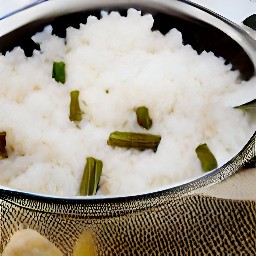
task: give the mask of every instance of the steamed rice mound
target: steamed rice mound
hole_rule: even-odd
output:
[[[254,132],[255,124],[246,113],[233,107],[253,99],[256,94],[255,77],[249,82],[239,82],[237,71],[231,71],[231,66],[224,64],[224,59],[215,57],[212,53],[203,52],[200,56],[190,46],[182,44],[182,34],[174,28],[164,36],[158,31],[152,32],[153,20],[152,15],[144,15],[133,9],[129,9],[127,17],[121,17],[118,12],[102,13],[103,18],[89,17],[86,25],[81,24],[80,29],[68,28],[66,40],[52,34],[52,26],[47,26],[44,31],[35,35],[32,39],[40,45],[40,51],[35,51],[32,57],[25,57],[23,50],[19,48],[0,56],[0,130],[7,132],[7,149],[9,158],[0,161],[0,185],[24,191],[63,196],[74,196],[78,194],[86,157],[92,156],[103,161],[103,170],[98,195],[129,195],[141,193],[182,182],[204,174],[194,149],[201,143],[206,143],[214,154],[220,166],[239,152]],[[156,152],[149,150],[141,151],[130,149],[113,148],[107,145],[108,135],[114,131],[146,132],[137,123],[134,109],[142,105],[147,106],[154,124],[148,132],[161,135],[161,141]],[[78,126],[69,120],[70,90],[80,90],[80,104],[83,114],[83,119]],[[54,61],[63,61],[66,65],[66,82],[63,86],[52,78],[52,65]]]

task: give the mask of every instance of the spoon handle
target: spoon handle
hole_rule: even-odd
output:
[[[46,1],[49,1],[47,0],[37,0],[25,5],[22,7],[14,10],[14,11],[6,13],[6,14],[0,17],[0,20],[2,20],[6,18],[19,12],[34,6]]]

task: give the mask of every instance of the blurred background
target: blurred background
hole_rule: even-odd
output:
[[[192,0],[192,1],[209,9],[221,15],[238,24],[240,24],[244,19],[253,14],[256,14],[256,0],[201,0]],[[0,18],[7,14],[17,10],[24,7],[24,6],[32,4],[36,2],[41,2],[42,0],[37,1],[33,0],[0,0]]]

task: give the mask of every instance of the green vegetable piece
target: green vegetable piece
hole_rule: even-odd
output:
[[[243,24],[247,26],[256,31],[256,14],[252,14],[252,15],[246,18],[243,22]]]
[[[80,191],[79,191],[81,196],[95,195],[96,194],[101,175],[103,166],[103,164],[101,160],[98,160],[92,157],[88,157],[86,163],[80,187]]]
[[[70,92],[71,101],[70,102],[70,113],[69,117],[70,121],[79,122],[82,120],[82,114],[79,103],[79,91],[77,90],[75,90]]]
[[[118,147],[131,148],[142,150],[151,149],[155,151],[156,153],[159,144],[161,140],[161,136],[157,135],[141,133],[126,132],[122,132],[116,131],[111,133],[107,142],[107,144],[114,147]]]
[[[212,170],[218,167],[217,161],[213,154],[210,150],[207,144],[200,144],[195,150],[196,154],[199,159],[200,160],[203,171],[207,172]]]
[[[56,81],[61,83],[64,84],[66,80],[65,69],[65,63],[63,62],[54,62],[53,64],[52,75],[52,79],[53,77]]]
[[[0,160],[7,158],[8,158],[8,156],[6,148],[6,133],[7,132],[3,131],[1,132],[0,133]]]
[[[94,184],[93,195],[95,195],[97,191],[98,186],[102,172],[103,166],[103,162],[100,160],[96,160],[95,167],[95,180]]]
[[[245,103],[241,105],[234,107],[235,108],[243,110],[255,110],[256,108],[256,99],[253,100],[247,103]]]
[[[148,130],[149,129],[151,128],[152,124],[152,119],[150,118],[148,108],[144,106],[141,106],[136,109],[136,111],[137,121],[140,126]]]

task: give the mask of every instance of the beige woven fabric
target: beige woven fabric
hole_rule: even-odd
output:
[[[85,203],[77,204],[73,208],[63,200],[62,204],[41,202],[36,200],[29,200],[2,195],[1,204],[1,251],[3,249],[12,234],[20,228],[30,227],[45,236],[59,248],[66,255],[71,255],[76,241],[84,230],[88,230],[95,239],[99,255],[256,255],[256,202],[220,199],[198,195],[168,198],[165,202],[162,198],[160,203],[146,208],[138,207],[138,201],[134,200],[134,207],[130,203],[128,208],[126,203],[101,203],[94,205]],[[101,209],[101,216],[97,213]]]

